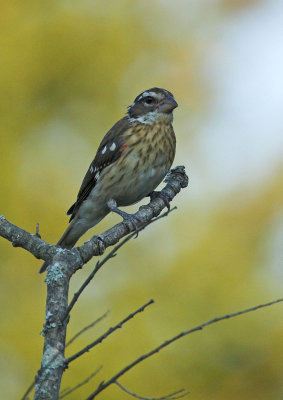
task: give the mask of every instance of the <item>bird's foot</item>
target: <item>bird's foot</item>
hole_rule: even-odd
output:
[[[138,225],[139,220],[134,216],[123,211],[118,208],[117,205],[116,201],[114,199],[110,199],[107,203],[108,208],[113,212],[121,216],[122,217],[124,222],[125,222],[129,221],[133,226],[136,234],[135,238],[136,237],[137,239],[139,230]]]
[[[170,201],[171,199],[164,193],[160,191],[154,191],[150,193],[149,192],[149,196],[151,201],[155,199],[156,198],[161,198],[164,202],[169,212],[170,210]]]

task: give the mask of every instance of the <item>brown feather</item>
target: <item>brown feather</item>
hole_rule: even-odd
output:
[[[117,122],[107,133],[104,137],[98,148],[96,155],[94,159],[90,165],[88,170],[85,176],[79,191],[76,202],[71,206],[67,212],[67,215],[71,215],[70,221],[74,218],[83,201],[87,198],[90,193],[95,186],[97,180],[96,176],[97,172],[98,174],[107,166],[115,162],[120,156],[123,151],[123,147],[125,143],[123,136],[126,131],[130,128],[130,124],[128,118],[124,117]],[[115,143],[116,147],[114,151],[110,151],[109,149],[112,143]],[[106,147],[106,151],[102,154],[102,150]]]

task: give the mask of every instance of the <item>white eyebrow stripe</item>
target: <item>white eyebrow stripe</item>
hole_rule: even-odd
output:
[[[151,91],[146,91],[144,92],[139,96],[138,101],[148,96],[155,98],[160,101],[164,96],[162,93],[150,92]]]
[[[157,98],[158,101],[162,100],[164,98],[164,94],[162,93],[155,93],[153,94],[155,95],[151,94],[152,97]]]
[[[152,94],[151,93],[153,92],[148,92],[146,91],[142,93],[140,97],[141,98],[148,97],[146,96],[151,96]]]
[[[143,98],[144,97],[150,96],[153,97],[158,97],[158,94],[154,92],[144,92]]]

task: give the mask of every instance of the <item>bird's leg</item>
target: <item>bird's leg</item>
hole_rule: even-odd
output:
[[[164,202],[169,212],[170,210],[170,201],[171,199],[164,193],[160,191],[153,191],[147,196],[149,196],[151,201],[155,199],[156,198],[161,198]]]
[[[123,221],[130,221],[134,227],[136,235],[137,238],[139,230],[137,225],[138,221],[138,219],[131,214],[129,214],[119,209],[115,200],[114,199],[110,199],[107,203],[108,208],[113,212],[119,215],[123,218]]]

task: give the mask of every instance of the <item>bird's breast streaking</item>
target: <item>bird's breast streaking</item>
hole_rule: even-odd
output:
[[[170,168],[174,159],[176,142],[174,132],[171,125],[161,124],[156,124],[153,126],[134,123],[132,127],[125,133],[124,138],[125,142],[121,156],[114,164],[104,169],[100,176],[101,180],[107,182],[103,187],[105,193],[114,192],[113,196],[119,206],[125,206],[136,203],[155,189],[165,176]]]

